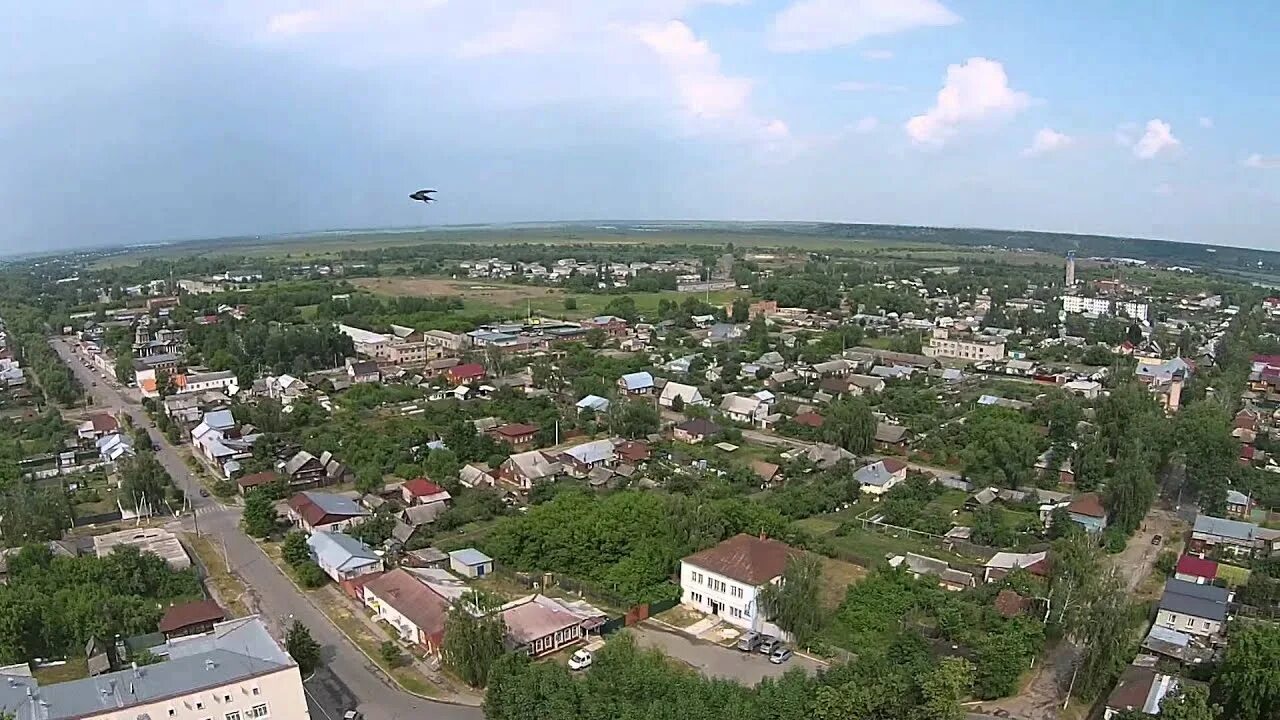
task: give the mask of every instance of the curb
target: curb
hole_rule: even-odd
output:
[[[316,611],[320,613],[325,619],[348,643],[363,655],[376,670],[378,674],[384,677],[401,692],[428,702],[468,708],[483,708],[482,704],[471,704],[424,695],[411,691],[404,687],[397,678],[387,671],[357,642],[342,627],[335,623],[307,592],[302,589],[292,577],[280,567],[262,547],[258,541],[254,540],[254,544],[268,561],[270,565],[280,573]]]

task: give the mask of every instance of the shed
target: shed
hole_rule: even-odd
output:
[[[473,548],[466,548],[448,553],[450,569],[456,573],[469,578],[479,578],[491,574],[493,570],[493,559]]]

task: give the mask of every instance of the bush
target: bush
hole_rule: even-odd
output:
[[[1177,553],[1171,550],[1164,550],[1159,555],[1154,564],[1155,569],[1162,575],[1167,577],[1173,575],[1176,568],[1178,557]]]
[[[381,643],[380,650],[381,659],[389,666],[394,668],[401,664],[402,657],[401,652],[397,644],[391,640],[386,640]]]
[[[322,586],[327,582],[328,578],[322,569],[313,561],[307,561],[295,567],[295,574],[300,585],[306,588],[316,588]]]

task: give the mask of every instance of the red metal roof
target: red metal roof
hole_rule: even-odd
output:
[[[1215,579],[1217,575],[1217,564],[1215,561],[1204,559],[1189,555],[1184,555],[1179,560],[1176,567],[1176,573],[1183,574],[1209,579]]]
[[[405,490],[415,497],[426,497],[446,492],[441,486],[424,477],[419,477],[406,482],[403,486]]]

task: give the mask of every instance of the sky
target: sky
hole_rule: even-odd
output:
[[[1114,234],[1280,249],[1280,17],[1272,0],[1201,3],[1178,0],[1027,2],[986,0],[279,0],[70,2],[0,3],[0,253],[328,229],[592,219],[798,220],[986,227]],[[406,195],[424,186],[439,189],[436,205],[413,203]]]

